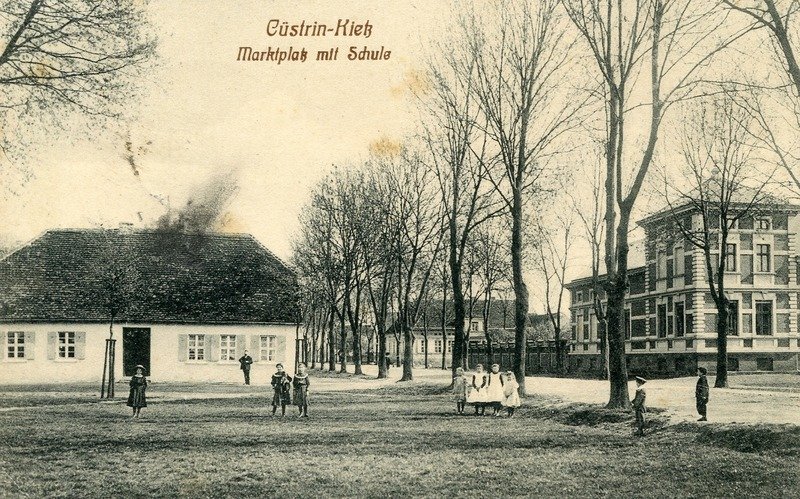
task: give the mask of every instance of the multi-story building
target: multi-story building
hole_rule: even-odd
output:
[[[673,376],[693,374],[699,365],[715,371],[717,350],[716,307],[709,291],[704,254],[674,229],[677,215],[695,230],[702,226],[700,215],[687,206],[659,212],[638,222],[645,232],[644,250],[645,264],[629,270],[629,288],[626,296],[625,317],[626,352],[629,371],[650,375]],[[728,371],[775,371],[792,372],[800,369],[800,205],[760,206],[756,216],[741,218],[728,237],[725,286],[730,305],[728,336]],[[602,369],[600,340],[603,324],[597,321],[593,307],[594,289],[591,277],[575,279],[567,286],[571,295],[571,343],[568,362],[571,373],[587,375],[599,374]],[[712,264],[719,257],[712,252]],[[719,239],[712,234],[711,241]]]

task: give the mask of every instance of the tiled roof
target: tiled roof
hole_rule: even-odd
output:
[[[112,307],[120,309],[116,321],[138,322],[237,323],[291,322],[296,320],[296,279],[292,270],[249,235],[192,234],[147,230],[78,229],[74,230],[52,230],[0,261],[0,321],[109,321]]]

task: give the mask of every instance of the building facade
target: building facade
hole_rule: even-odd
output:
[[[638,222],[645,232],[645,265],[630,269],[625,311],[626,352],[629,371],[654,376],[677,376],[693,374],[698,366],[705,366],[711,373],[716,370],[717,336],[716,328],[717,310],[709,290],[704,254],[673,229],[674,212],[662,212]],[[728,336],[728,371],[800,371],[800,230],[800,206],[784,205],[760,208],[757,216],[741,218],[729,235],[728,240],[725,280],[726,294],[730,302]],[[598,322],[593,306],[595,289],[591,278],[582,278],[570,282],[571,344],[568,360],[570,372],[580,375],[599,375],[602,370],[602,322]],[[695,229],[702,226],[700,215],[688,209],[680,216]],[[716,263],[717,254],[712,253],[712,264]]]
[[[149,378],[155,381],[243,382],[238,360],[246,349],[255,361],[250,375],[255,384],[266,384],[279,361],[291,372],[294,368],[297,330],[296,278],[291,270],[249,235],[196,234],[163,233],[158,231],[90,230],[53,230],[0,260],[0,331],[4,345],[0,366],[0,378],[5,383],[97,381],[101,380],[110,330],[114,333],[115,378],[119,380],[134,374],[136,365],[143,365]]]

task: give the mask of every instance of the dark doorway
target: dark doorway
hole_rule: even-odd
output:
[[[141,365],[145,367],[145,376],[150,376],[150,328],[123,328],[123,376],[133,376],[135,373],[135,365]]]

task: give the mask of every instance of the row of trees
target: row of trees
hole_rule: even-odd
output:
[[[364,292],[380,336],[393,326],[402,329],[406,362],[403,379],[411,379],[412,332],[434,276],[449,283],[454,315],[453,367],[464,364],[465,266],[469,249],[484,232],[508,262],[500,264],[496,273],[509,281],[514,294],[515,374],[523,381],[529,294],[524,277],[527,261],[541,272],[545,307],[559,333],[563,288],[574,231],[571,217],[542,213],[544,204],[575,207],[592,253],[598,315],[610,387],[609,407],[629,407],[624,344],[624,299],[628,284],[629,239],[638,199],[654,167],[676,160],[692,170],[697,189],[681,192],[706,193],[697,206],[704,218],[735,222],[762,198],[764,179],[744,172],[760,169],[755,160],[776,163],[793,188],[800,190],[796,170],[796,127],[787,138],[784,122],[800,123],[800,78],[788,28],[796,3],[675,0],[547,0],[493,5],[476,15],[470,4],[458,5],[450,37],[432,48],[425,82],[415,95],[422,111],[421,131],[394,155],[371,158],[361,167],[336,171],[318,187],[305,215],[303,235],[297,249],[297,263],[329,308],[329,324],[337,317],[343,331],[346,316],[355,335]],[[692,244],[704,252],[713,297],[719,298],[719,331],[725,330],[724,252],[709,234],[722,228],[709,222],[705,230],[675,225]],[[731,74],[727,68],[739,47],[765,39],[772,42],[785,82],[757,74]],[[602,163],[587,177],[594,178],[592,195],[566,201],[564,174],[581,170],[573,165],[599,147]],[[658,153],[667,117],[676,108],[684,108],[679,117],[695,116],[695,128],[683,128],[682,158]],[[354,233],[353,217],[375,223],[368,235]],[[393,306],[395,321],[386,322]],[[719,355],[726,358],[723,340]],[[751,196],[741,203],[746,188]],[[665,192],[675,202],[675,192]]]

